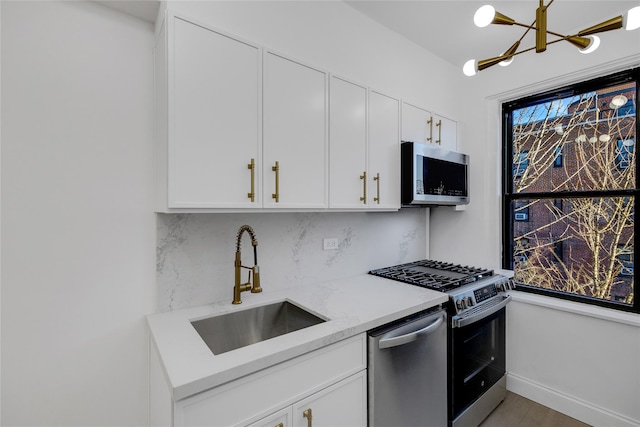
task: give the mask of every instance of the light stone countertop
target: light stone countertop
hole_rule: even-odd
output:
[[[267,288],[260,294],[243,293],[241,305],[232,305],[231,300],[187,309],[149,315],[147,319],[152,340],[158,350],[174,401],[176,401],[290,359],[415,313],[446,302],[448,298],[446,294],[370,275],[364,274],[355,277],[325,282],[317,285],[295,287],[279,291],[271,291]],[[213,354],[191,325],[191,321],[285,300],[294,303],[328,320],[320,324],[218,355]]]

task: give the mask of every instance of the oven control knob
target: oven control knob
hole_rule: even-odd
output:
[[[474,302],[474,301],[470,296],[466,296],[468,297],[465,297],[465,303],[467,307],[471,307],[475,305]]]
[[[461,311],[467,308],[467,304],[466,303],[465,298],[461,298],[456,301],[456,306],[459,311]]]
[[[508,282],[506,281],[502,281],[496,285],[497,289],[500,292],[504,292],[508,291]]]

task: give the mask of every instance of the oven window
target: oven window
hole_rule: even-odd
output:
[[[457,415],[499,380],[505,373],[505,308],[488,317],[465,327],[452,329],[452,348],[453,362],[450,367],[452,375],[451,384],[453,396],[453,417]]]

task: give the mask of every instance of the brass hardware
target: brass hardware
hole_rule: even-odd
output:
[[[312,409],[310,408],[306,409],[308,410],[303,411],[303,417],[306,418],[307,418],[307,427],[312,427],[312,417],[313,419],[312,413]]]
[[[547,8],[548,7],[544,6],[543,0],[540,0],[540,6],[536,10],[536,52],[539,53],[546,51],[547,45]]]
[[[276,427],[284,427],[284,424],[282,423],[280,423],[275,426]]]
[[[276,161],[274,166],[272,166],[272,171],[276,172],[275,173],[275,193],[272,194],[272,198],[275,199],[276,203],[280,202],[279,201],[279,170],[280,170],[278,161]]]
[[[436,140],[436,144],[441,144],[442,123],[442,120],[439,120],[436,125],[436,126],[438,129],[438,139]]]
[[[259,268],[257,264],[257,248],[258,242],[254,231],[249,225],[243,225],[238,230],[236,238],[236,248],[234,265],[235,269],[235,280],[233,298],[232,304],[241,304],[241,293],[247,291],[254,293],[262,292],[262,288],[260,286],[260,279]],[[241,237],[245,231],[251,236],[251,243],[254,249],[254,267],[249,267],[243,266],[241,262],[241,252],[240,248],[241,244]],[[241,284],[241,271],[242,267],[249,270],[247,282]],[[253,285],[251,282],[251,276],[253,272]]]
[[[380,175],[378,172],[374,178],[373,176],[373,180],[376,181],[377,187],[377,194],[374,198],[373,200],[378,204],[380,204]]]
[[[251,202],[255,202],[255,162],[253,158],[251,158],[251,162],[246,166],[251,170],[251,192],[247,194],[249,199],[250,197],[251,201]]]
[[[427,125],[428,123],[430,127],[430,131],[429,135],[430,135],[427,139],[427,141],[431,142],[432,141],[433,131],[433,117],[430,117],[428,121],[427,120]]]
[[[360,174],[360,179],[363,180],[363,195],[364,196],[360,197],[360,201],[361,201],[366,204],[367,194],[367,184],[366,180],[367,180],[366,176],[366,172],[365,170],[361,176]]]
[[[579,32],[577,35],[580,36],[584,36],[607,31],[619,29],[623,27],[623,16],[618,16],[616,17],[595,25]]]

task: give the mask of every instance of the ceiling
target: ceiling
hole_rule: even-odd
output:
[[[524,28],[513,26],[501,26],[495,25],[484,28],[477,28],[473,23],[473,16],[476,10],[484,4],[493,4],[497,10],[521,23],[530,24],[535,21],[535,11],[539,4],[536,0],[356,0],[344,2],[386,27],[410,40],[459,68],[469,59],[485,59],[499,55],[524,34]],[[630,8],[640,5],[640,0],[555,0],[547,12],[548,30],[565,35],[574,34],[580,30],[625,13]],[[151,22],[155,22],[160,2],[156,0],[142,0],[132,1],[106,0],[96,2]],[[522,42],[521,49],[531,47],[535,44],[534,32],[532,30]],[[600,34],[604,46],[610,33]],[[629,37],[640,37],[636,31]],[[545,0],[545,4],[549,4],[549,0]]]

